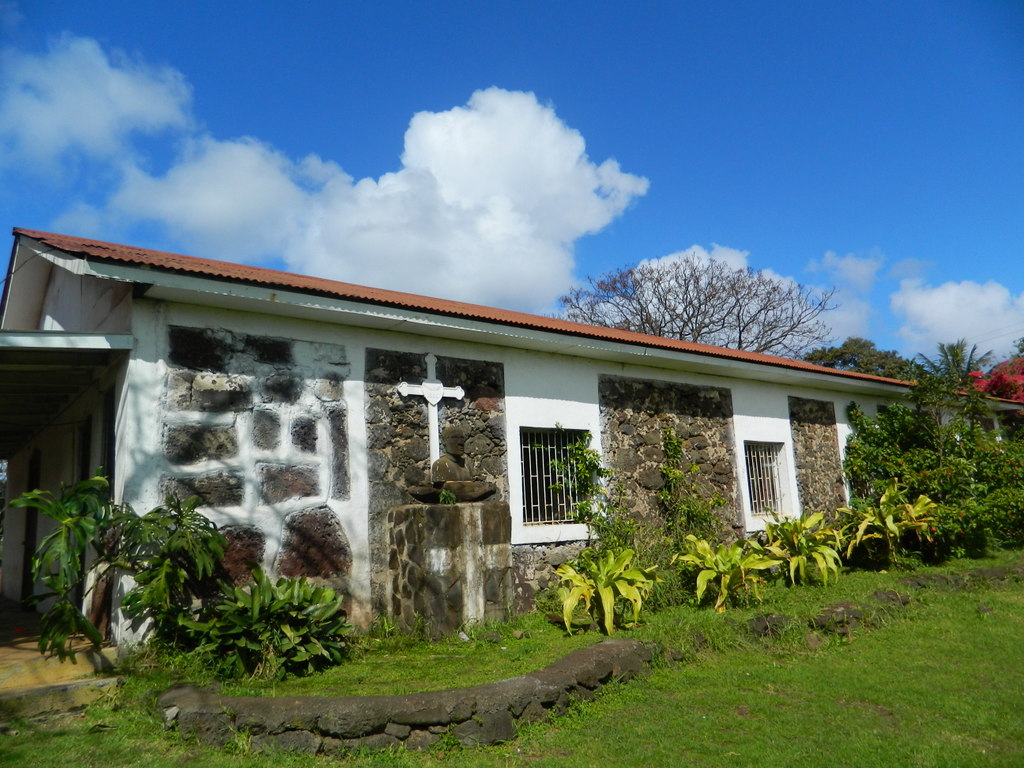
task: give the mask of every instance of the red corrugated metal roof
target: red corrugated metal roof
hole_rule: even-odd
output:
[[[660,337],[460,302],[380,289],[222,261],[211,260],[46,232],[14,228],[13,235],[27,237],[64,252],[97,260],[133,264],[166,271],[277,288],[377,305],[387,306],[516,327],[739,361],[889,384],[908,386],[907,382],[818,366],[802,361]]]

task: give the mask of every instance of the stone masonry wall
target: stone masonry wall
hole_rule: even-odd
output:
[[[788,400],[799,496],[802,507],[805,511],[821,511],[831,515],[846,502],[845,484],[841,462],[834,404],[830,402],[789,396]]]
[[[368,348],[366,352],[366,413],[368,436],[369,510],[371,570],[371,603],[375,613],[388,616],[392,608],[391,581],[388,577],[390,549],[387,521],[388,509],[417,502],[405,491],[409,486],[428,484],[430,466],[427,404],[423,396],[401,396],[396,388],[402,380],[411,385],[421,384],[427,376],[426,354]],[[438,406],[439,429],[457,422],[467,430],[467,458],[477,476],[496,485],[499,491],[491,500],[507,500],[507,485],[503,366],[498,363],[439,357],[436,363],[436,375],[446,387],[462,386],[466,394],[461,402],[445,397]]]
[[[587,541],[571,541],[573,542],[538,544],[519,544],[512,547],[513,601],[513,610],[517,613],[524,613],[534,609],[537,594],[556,583],[559,579],[554,574],[554,570],[564,563],[578,556],[587,545]]]
[[[739,512],[734,456],[735,444],[732,428],[733,407],[730,389],[611,376],[601,376],[599,382],[599,399],[602,428],[602,444],[605,461],[625,490],[625,503],[638,516],[658,515],[657,491],[665,485],[659,468],[665,460],[662,432],[671,427],[684,442],[682,466],[696,465],[699,471],[694,477],[698,492],[708,497],[719,493],[729,504],[719,512],[726,524],[738,525],[742,519]]]
[[[437,377],[447,386],[462,386],[466,394],[462,400],[444,398],[439,405],[439,423],[442,430],[448,425],[457,424],[467,430],[466,454],[477,479],[494,483],[498,490],[493,499],[502,500],[508,499],[507,448],[504,409],[504,372],[502,364],[445,357],[437,357]]]
[[[204,504],[240,521],[222,529],[229,543],[223,566],[238,584],[247,582],[250,564],[269,566],[280,575],[306,576],[344,591],[352,563],[351,545],[341,522],[328,502],[350,498],[347,418],[343,387],[349,366],[342,346],[242,334],[227,330],[172,326],[169,330],[168,373],[163,405],[164,420],[162,443],[166,469],[161,478],[161,491],[183,497],[198,495]]]
[[[391,615],[401,628],[414,628],[418,616],[426,619],[432,637],[452,634],[468,622],[500,621],[507,618],[512,605],[511,540],[511,519],[507,503],[498,500],[452,504],[416,504],[388,509],[389,565],[391,581]]]
[[[426,355],[367,348],[365,374],[369,496],[368,504],[371,572],[371,606],[375,615],[387,615],[390,604],[390,586],[388,577],[389,555],[388,509],[415,501],[404,491],[406,487],[423,483],[429,474],[429,442],[427,424],[427,403],[422,397],[402,397],[397,390],[398,383],[420,384],[426,378]]]

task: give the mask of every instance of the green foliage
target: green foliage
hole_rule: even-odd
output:
[[[634,555],[633,550],[625,549],[618,552],[607,550],[601,552],[585,551],[575,562],[562,564],[554,573],[560,577],[562,583],[559,592],[563,607],[563,617],[567,632],[571,632],[572,616],[581,601],[585,610],[592,615],[608,635],[613,633],[617,618],[620,623],[631,626],[637,624],[644,599],[649,596],[654,586],[660,579],[655,572],[655,568],[644,568],[631,565]],[[616,605],[619,598],[631,607],[631,616],[628,621],[624,620],[625,611],[618,610]]]
[[[687,535],[691,534],[699,538],[715,539],[720,535],[722,526],[721,520],[715,510],[725,505],[727,500],[715,493],[709,500],[699,494],[695,478],[699,471],[698,466],[691,464],[685,468],[681,467],[684,442],[672,428],[665,428],[663,432],[663,447],[666,459],[660,469],[664,484],[658,495],[664,519],[664,531],[670,540],[678,544]]]
[[[882,494],[878,504],[860,504],[853,508],[845,507],[839,511],[847,521],[847,527],[850,531],[847,550],[847,557],[851,556],[856,548],[865,546],[871,559],[885,565],[892,563],[908,546],[911,538],[916,539],[918,553],[923,542],[931,540],[936,521],[932,515],[937,505],[926,496],[921,495],[912,503],[908,501],[904,489],[896,481],[892,481]]]
[[[107,479],[99,475],[69,486],[62,485],[59,497],[48,491],[32,490],[11,502],[12,506],[35,508],[56,522],[56,529],[39,544],[33,562],[34,577],[49,589],[34,600],[55,599],[41,619],[40,651],[74,659],[71,640],[80,634],[97,647],[104,641],[100,632],[79,607],[78,595],[92,568],[118,568],[134,577],[136,585],[125,597],[123,607],[128,615],[152,618],[157,637],[172,644],[186,640],[181,622],[192,617],[193,600],[215,593],[215,575],[227,542],[212,523],[197,511],[198,496],[183,502],[169,496],[164,504],[139,517],[128,507],[111,503]],[[95,554],[91,565],[86,565],[90,546]]]
[[[985,504],[975,511],[974,517],[979,525],[983,526],[995,545],[1006,548],[1024,548],[1024,484],[1007,484],[1006,486],[994,489],[985,500]]]
[[[932,359],[922,354],[916,356],[923,371],[927,376],[945,382],[945,390],[955,392],[969,383],[971,373],[986,367],[990,364],[993,354],[991,350],[980,354],[976,344],[968,348],[966,339],[962,338],[950,343],[938,343],[936,356]]]
[[[778,565],[781,561],[753,542],[741,540],[728,544],[719,544],[716,548],[706,540],[691,535],[686,536],[686,549],[676,557],[676,561],[696,575],[695,592],[697,603],[701,601],[710,584],[717,590],[715,609],[718,613],[724,611],[727,603],[738,604],[749,596],[760,601],[759,586],[762,580],[758,573]]]
[[[438,502],[444,505],[453,505],[457,503],[457,496],[449,490],[443,489],[440,492]]]
[[[913,367],[911,362],[892,350],[879,350],[871,340],[858,337],[848,337],[839,347],[820,347],[803,356],[806,361],[827,367],[898,379],[911,379]]]
[[[854,432],[847,446],[845,465],[854,495],[853,506],[872,505],[896,479],[908,499],[924,495],[937,504],[927,532],[932,540],[920,542],[922,557],[936,561],[951,556],[982,556],[990,545],[1014,546],[1024,542],[1024,441],[1018,436],[999,435],[980,426],[988,414],[985,396],[970,383],[970,371],[980,364],[977,351],[958,344],[940,346],[940,354],[920,367],[909,405],[892,405],[872,419],[852,405],[849,412]]]
[[[121,531],[123,554],[121,564],[134,575],[136,586],[128,592],[123,601],[123,608],[129,616],[152,618],[156,637],[173,645],[188,641],[182,624],[193,617],[193,604],[196,599],[208,598],[217,592],[216,575],[227,544],[226,540],[210,520],[195,510],[202,500],[196,495],[183,501],[168,495],[164,504],[139,517],[131,517],[123,522]]]
[[[632,547],[636,536],[636,521],[632,519],[622,505],[622,491],[613,481],[613,472],[602,465],[600,453],[590,446],[591,436],[589,432],[585,432],[576,440],[568,445],[565,459],[552,459],[552,468],[563,478],[569,478],[571,494],[575,501],[572,512],[574,521],[588,526],[591,538],[599,549],[620,549]]]
[[[824,516],[821,512],[808,515],[804,513],[800,518],[779,518],[776,514],[772,522],[767,523],[765,532],[768,542],[765,548],[768,553],[788,565],[789,580],[792,585],[809,583],[807,568],[813,564],[824,585],[828,583],[829,575],[833,574],[838,577],[841,564],[841,535],[839,530],[823,524]]]
[[[560,580],[558,595],[562,603],[563,619],[567,632],[572,632],[572,619],[578,607],[582,601],[585,613],[590,614],[592,609],[592,599],[596,593],[596,583],[582,565],[579,570],[574,562],[567,562],[559,566],[555,571]]]
[[[122,515],[120,510],[110,502],[108,482],[104,477],[98,475],[70,486],[62,484],[59,497],[44,490],[32,490],[11,501],[11,507],[33,507],[56,523],[56,529],[41,541],[33,558],[32,569],[34,579],[42,584],[49,590],[32,598],[36,603],[53,597],[54,601],[41,618],[39,647],[40,653],[53,653],[62,659],[76,659],[70,638],[81,634],[95,646],[99,646],[103,639],[98,630],[80,610],[76,592],[84,583],[89,572],[85,562],[90,544],[103,553],[104,548],[103,531]]]
[[[911,495],[927,495],[938,503],[955,504],[975,497],[988,489],[978,487],[979,482],[984,483],[985,464],[997,461],[1004,450],[994,436],[962,417],[955,417],[941,423],[927,410],[895,404],[871,419],[855,406],[850,406],[849,415],[854,431],[847,448],[845,466],[856,499],[878,499],[893,479],[898,479]]]
[[[186,626],[203,639],[196,652],[208,655],[212,663],[227,677],[250,676],[277,679],[289,674],[303,675],[341,663],[348,653],[347,636],[351,628],[342,606],[342,599],[330,588],[313,585],[305,579],[280,578],[275,584],[258,567],[252,570],[253,582],[245,587],[224,586],[224,600],[216,607],[214,615],[205,622],[185,621]]]
[[[952,507],[937,504],[932,513],[934,521],[929,527],[930,540],[926,541],[922,555],[922,559],[929,562],[940,562],[950,558],[983,557],[996,542],[990,528],[994,529],[997,523],[988,513],[988,509],[975,505]]]

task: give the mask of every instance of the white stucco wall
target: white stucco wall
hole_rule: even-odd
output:
[[[131,303],[132,284],[73,274],[63,268],[55,266],[52,270],[45,294],[40,319],[40,330],[61,330],[79,332],[121,333],[129,331],[131,326]]]

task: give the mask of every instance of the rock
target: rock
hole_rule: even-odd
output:
[[[909,594],[899,592],[895,590],[877,590],[872,595],[873,599],[880,603],[900,607],[907,605],[912,601]]]
[[[772,614],[770,615],[758,615],[747,621],[747,626],[748,630],[757,637],[766,638],[778,638],[786,629],[792,625],[792,621],[787,616]]]

